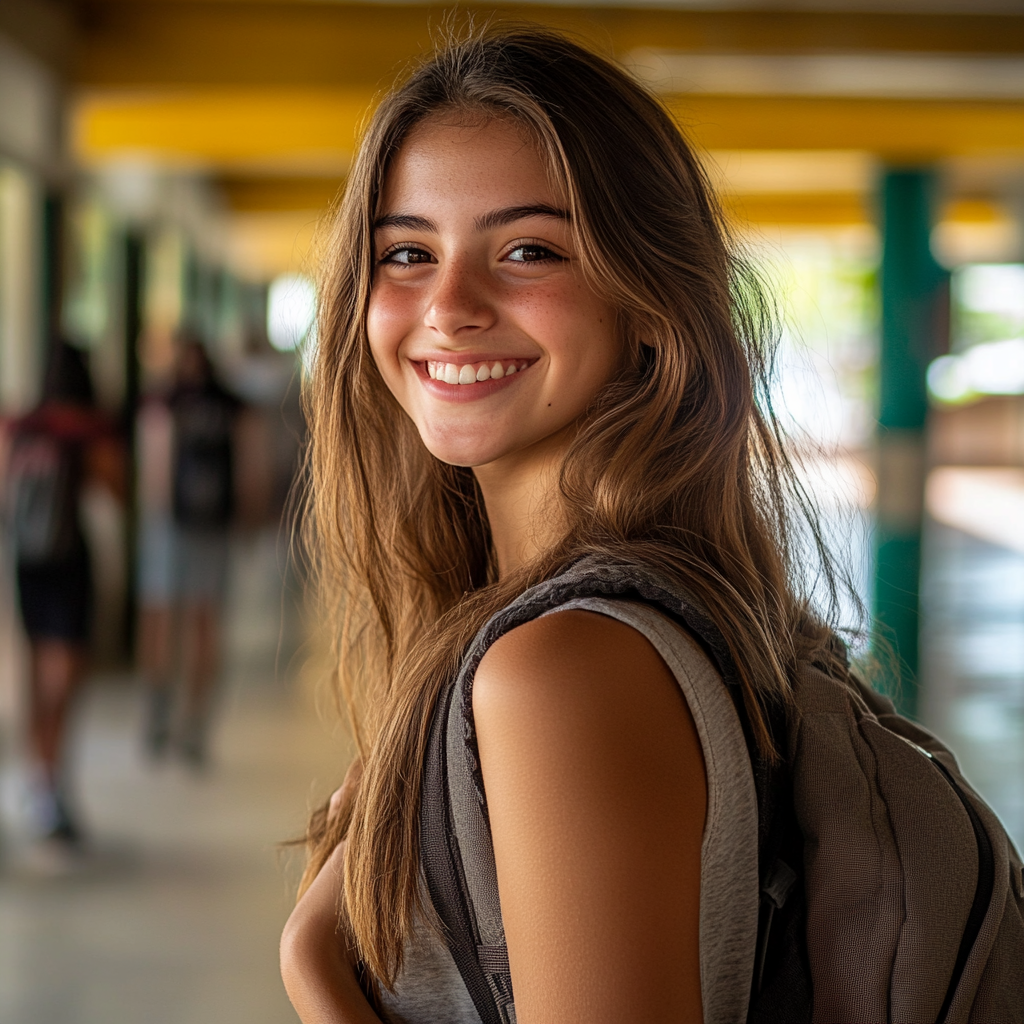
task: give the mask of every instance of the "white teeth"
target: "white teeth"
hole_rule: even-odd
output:
[[[426,366],[429,377],[453,385],[463,385],[490,380],[497,380],[518,372],[519,368],[514,362],[506,366],[499,361],[489,365],[483,362],[476,370],[472,364],[463,364],[460,368],[457,364],[427,361]]]

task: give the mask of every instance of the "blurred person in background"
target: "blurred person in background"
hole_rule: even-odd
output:
[[[168,400],[168,388],[153,390],[142,397],[136,423],[138,539],[137,560],[137,593],[139,608],[137,661],[146,685],[147,702],[146,749],[152,756],[162,756],[169,740],[170,713],[174,668],[174,542],[172,512],[173,420]]]
[[[155,397],[145,404],[140,421],[140,501],[143,511],[140,556],[140,597],[142,604],[140,659],[147,680],[148,702],[145,743],[152,757],[163,757],[172,741],[185,761],[198,769],[206,763],[208,729],[214,683],[219,672],[221,624],[227,578],[229,529],[235,514],[235,437],[243,404],[218,381],[204,346],[196,337],[186,337],[180,345],[175,380],[165,401]],[[182,651],[182,693],[176,694],[174,654],[175,645]],[[180,644],[174,645],[174,611],[179,614]]]
[[[93,573],[79,509],[83,489],[92,481],[108,487],[120,501],[123,491],[123,454],[111,421],[96,408],[85,354],[60,339],[52,347],[40,403],[27,415],[7,423],[3,479],[7,532],[14,554],[20,612],[30,644],[30,740],[35,762],[32,803],[36,827],[45,844],[73,852],[81,843],[81,827],[74,810],[67,758],[67,725],[71,705],[85,672],[93,606]]]

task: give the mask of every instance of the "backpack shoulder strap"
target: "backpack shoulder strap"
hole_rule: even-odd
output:
[[[703,611],[675,588],[642,569],[587,559],[557,577],[534,588],[488,622],[469,648],[458,676],[442,695],[435,710],[424,768],[421,802],[421,862],[433,906],[444,927],[448,946],[484,1024],[507,1024],[514,1019],[511,984],[484,793],[476,749],[471,703],[473,674],[490,644],[514,627],[557,608],[595,604],[608,615],[634,622],[668,660],[680,638],[662,616],[646,615],[631,602],[650,605],[686,627],[728,682],[735,678],[724,642]],[[712,920],[706,928],[702,913],[702,947],[706,946],[709,962],[714,959],[715,936],[723,936],[715,976],[725,977],[720,961],[736,962],[732,985],[719,985],[707,995],[722,1004],[715,1019],[744,1021],[758,927],[757,799],[740,716],[734,711],[728,687],[704,687],[724,703],[703,724],[697,709],[698,728],[734,728],[731,740],[715,735],[713,749],[721,756],[725,748],[739,750],[744,765],[716,775],[716,785],[730,785],[735,791],[709,802],[709,834],[749,827],[750,842],[722,842],[715,850],[722,885],[708,887],[730,902],[728,927]],[[702,891],[702,905],[715,902]],[[745,813],[749,826],[738,824]]]
[[[464,866],[463,845],[468,839],[466,822],[461,830],[462,844],[453,805],[472,814],[476,799],[471,778],[460,767],[461,758],[449,769],[449,736],[456,686],[449,686],[438,702],[431,727],[421,786],[420,839],[421,865],[434,910],[444,930],[446,943],[483,1024],[515,1024],[508,1012],[512,998],[507,952],[495,962],[494,955],[504,949],[503,940],[493,944],[490,952],[485,948],[476,910],[492,902],[486,878],[482,888],[474,877],[477,900],[473,896]],[[476,832],[484,822],[482,805],[476,822],[471,822],[469,833]],[[493,904],[498,907],[496,875],[493,881]],[[453,801],[451,790],[453,785],[461,798]]]

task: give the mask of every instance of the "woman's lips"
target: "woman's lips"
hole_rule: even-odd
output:
[[[426,390],[436,397],[449,401],[464,402],[486,397],[515,383],[523,373],[538,360],[525,358],[502,358],[460,363],[426,360],[413,363]]]

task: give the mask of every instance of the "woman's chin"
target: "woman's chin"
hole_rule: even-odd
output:
[[[450,465],[466,468],[473,468],[493,462],[501,453],[493,453],[482,451],[477,447],[432,446],[428,444],[427,447],[431,454],[440,461]]]
[[[455,436],[448,434],[442,437],[421,432],[421,437],[427,450],[440,461],[450,465],[471,468],[482,466],[496,461],[515,447],[498,439],[484,437],[479,434],[473,435],[462,434]]]
[[[494,436],[495,432],[486,430],[483,426],[474,431],[469,424],[446,421],[437,422],[431,418],[413,416],[422,442],[429,453],[441,462],[454,466],[472,468],[490,461],[503,450],[501,439]]]

